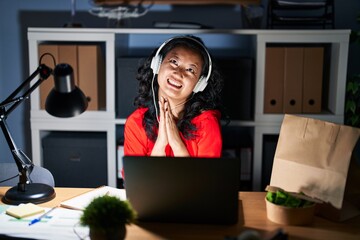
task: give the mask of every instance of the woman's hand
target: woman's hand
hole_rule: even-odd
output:
[[[168,142],[168,137],[166,131],[166,118],[165,116],[166,108],[169,108],[168,102],[162,97],[160,97],[159,104],[160,115],[159,118],[159,127],[157,139],[155,143],[154,147],[152,151],[151,156],[165,156],[165,147],[167,146]]]
[[[159,106],[160,114],[158,136],[151,154],[151,156],[166,156],[165,149],[168,143],[173,151],[174,156],[178,157],[183,156],[189,156],[187,149],[180,136],[180,134],[176,124],[175,118],[171,111],[169,103],[166,98],[160,97]]]
[[[179,130],[178,130],[174,116],[171,111],[170,107],[166,107],[165,110],[165,121],[167,137],[169,144],[173,150],[174,156],[178,157],[183,156],[189,156],[189,154],[187,149],[180,136]]]

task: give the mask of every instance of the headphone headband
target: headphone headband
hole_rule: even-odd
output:
[[[205,77],[203,75],[199,78],[198,82],[194,88],[193,92],[195,93],[203,91],[206,87],[212,71],[212,62],[211,57],[208,51],[204,45],[199,41],[198,40],[191,37],[185,36],[178,36],[169,39],[162,43],[156,52],[153,58],[152,59],[151,64],[150,66],[153,71],[154,75],[159,73],[160,66],[162,62],[163,58],[160,54],[161,50],[170,42],[173,40],[178,39],[188,39],[196,43],[203,48],[204,52],[205,51],[208,58],[209,65],[208,68],[208,72]]]

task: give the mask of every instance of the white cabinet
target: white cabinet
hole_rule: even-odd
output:
[[[240,120],[230,121],[232,126],[244,127],[253,129],[253,190],[261,190],[263,135],[268,134],[278,134],[282,120],[284,114],[264,114],[264,82],[266,45],[274,43],[297,43],[302,44],[314,43],[329,44],[331,50],[328,86],[328,97],[326,109],[321,114],[303,115],[339,123],[343,123],[348,47],[350,30],[251,30],[229,29],[203,29],[199,30],[179,29],[115,29],[29,28],[28,32],[30,73],[38,67],[38,45],[42,43],[75,43],[79,44],[96,43],[100,44],[104,47],[106,83],[106,109],[99,111],[87,111],[83,114],[74,118],[62,119],[52,117],[40,108],[40,95],[38,89],[34,91],[31,97],[31,112],[32,158],[36,165],[43,165],[41,141],[45,131],[98,131],[107,133],[107,153],[108,185],[116,187],[116,126],[124,124],[126,119],[122,118],[116,118],[116,96],[122,93],[116,91],[116,59],[120,56],[126,56],[132,53],[137,43],[143,44],[146,49],[152,49],[158,46],[166,39],[174,35],[192,34],[201,37],[211,51],[230,52],[238,56],[242,55],[243,50],[255,60],[255,86],[253,104],[254,120]],[[239,40],[244,37],[246,46],[238,46],[244,44]],[[146,52],[143,57],[148,56],[150,52]],[[223,48],[218,44],[224,44]]]

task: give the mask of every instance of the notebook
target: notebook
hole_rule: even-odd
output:
[[[179,158],[163,157],[125,156],[123,159],[123,165],[125,176],[125,186],[127,198],[137,212],[139,221],[166,222],[210,224],[235,224],[238,219],[238,197],[240,174],[240,163],[239,159],[233,158],[195,158],[185,157]]]

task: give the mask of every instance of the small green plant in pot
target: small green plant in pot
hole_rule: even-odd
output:
[[[121,200],[119,198],[112,196],[105,195],[100,197],[95,198],[84,210],[82,215],[80,219],[80,224],[84,226],[88,226],[90,230],[90,239],[94,240],[97,239],[124,239],[126,235],[126,224],[130,224],[135,222],[136,218],[136,213],[131,206],[130,202]]]

